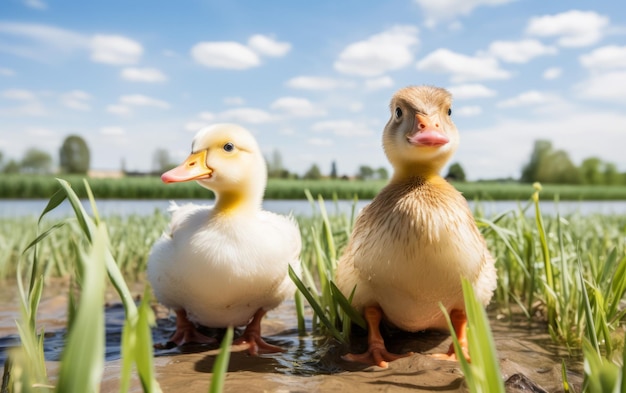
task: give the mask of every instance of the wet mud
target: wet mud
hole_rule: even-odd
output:
[[[332,339],[310,335],[300,336],[297,331],[296,313],[292,302],[286,302],[278,308],[269,312],[263,321],[262,332],[268,342],[285,348],[283,353],[250,356],[244,346],[233,347],[225,384],[225,392],[320,392],[333,391],[356,392],[468,392],[458,363],[434,359],[427,354],[446,352],[451,342],[450,336],[444,332],[428,332],[408,333],[390,329],[383,330],[389,351],[400,353],[413,352],[413,355],[391,362],[387,369],[344,361],[341,356],[349,352],[364,352],[366,347],[366,332],[355,328],[350,346],[343,345]],[[498,317],[492,309],[489,313],[501,370],[508,392],[562,392],[561,361],[565,359],[569,382],[578,392],[582,383],[582,363],[580,358],[570,356],[566,350],[554,344],[547,333],[547,328],[541,322],[531,322],[520,316],[507,320]],[[206,392],[211,380],[211,372],[218,350],[218,344],[212,345],[188,345],[181,347],[155,349],[155,365],[156,377],[164,392]],[[39,325],[45,329],[44,349],[50,375],[54,375],[64,345],[67,304],[67,292],[62,281],[56,282],[48,283],[39,308]],[[117,392],[120,369],[120,343],[124,317],[123,307],[114,295],[110,293],[106,309],[106,360],[101,392]],[[20,344],[15,321],[20,315],[17,288],[9,282],[4,282],[0,289],[0,364],[4,363],[9,348]],[[165,344],[175,328],[175,318],[164,307],[154,304],[158,324],[153,329],[154,343]],[[204,333],[220,338],[225,332],[221,329],[207,329]],[[140,383],[134,380],[132,391],[142,392]]]

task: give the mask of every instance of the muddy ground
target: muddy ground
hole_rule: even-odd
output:
[[[281,307],[268,313],[263,323],[263,334],[268,342],[285,347],[285,353],[249,356],[244,347],[233,348],[225,385],[225,392],[320,392],[335,391],[369,393],[391,391],[468,392],[458,363],[432,359],[427,353],[446,352],[450,342],[449,335],[437,332],[406,333],[388,330],[386,340],[388,349],[397,353],[414,352],[411,356],[392,362],[387,370],[343,361],[341,356],[349,351],[364,352],[366,344],[365,332],[355,330],[351,346],[347,347],[325,337],[299,336],[296,329],[295,311],[291,302],[285,302]],[[569,356],[565,350],[552,343],[544,325],[539,322],[530,323],[524,317],[516,317],[510,320],[498,316],[494,310],[490,310],[490,319],[501,368],[508,392],[562,392],[561,361],[566,360],[569,381],[578,392],[582,381],[582,365],[579,358]],[[155,368],[158,380],[164,392],[206,392],[211,380],[211,373],[218,346],[190,345],[181,348],[155,349]],[[47,285],[39,310],[39,322],[46,330],[44,345],[51,375],[54,375],[63,348],[67,302],[67,292],[63,283],[53,282]],[[115,296],[110,293],[106,310],[106,361],[102,392],[117,392],[119,373],[119,348],[124,315],[123,308]],[[19,306],[16,285],[5,281],[0,286],[0,365],[5,361],[7,349],[19,343],[15,321],[19,316]],[[155,304],[158,325],[152,330],[155,343],[165,343],[174,329],[174,318],[162,307]],[[207,332],[220,337],[223,331],[212,329]],[[135,381],[132,391],[141,392],[141,386]]]

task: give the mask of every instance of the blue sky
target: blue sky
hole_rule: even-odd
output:
[[[43,0],[3,0],[0,6],[0,149],[6,158],[20,159],[27,148],[34,147],[47,151],[58,161],[58,151],[65,136],[76,133],[86,139],[92,154],[92,169],[119,169],[123,159],[128,170],[150,170],[156,149],[167,149],[175,162],[187,156],[193,135],[201,126],[218,122],[236,122],[253,131],[266,156],[278,149],[287,168],[302,174],[315,162],[326,174],[335,160],[340,174],[354,174],[360,165],[389,167],[381,147],[381,132],[389,116],[388,103],[395,90],[408,85],[428,84],[448,88],[454,95],[453,118],[461,134],[461,144],[453,160],[461,163],[470,179],[518,176],[537,139],[550,139],[556,148],[566,150],[575,163],[596,155],[626,171],[626,15],[618,1],[433,0],[347,1],[122,1],[90,2]]]

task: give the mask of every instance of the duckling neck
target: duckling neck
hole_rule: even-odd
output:
[[[251,197],[250,195],[246,195],[240,191],[236,190],[230,190],[228,191],[222,191],[216,194],[215,211],[220,214],[225,214],[230,215],[240,213],[246,213],[255,212],[261,209],[262,199],[262,195],[257,197]]]
[[[439,167],[434,167],[426,166],[414,167],[403,166],[394,168],[394,172],[390,182],[395,183],[399,183],[404,182],[408,179],[419,179],[422,181],[429,181],[442,178],[439,174]]]

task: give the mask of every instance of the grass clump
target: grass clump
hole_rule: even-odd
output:
[[[312,325],[313,332],[324,334],[328,333],[342,343],[348,342],[352,321],[365,329],[366,324],[362,316],[353,309],[349,301],[338,289],[333,282],[334,274],[340,253],[350,234],[355,213],[354,208],[350,220],[343,216],[335,216],[331,219],[327,212],[323,198],[319,197],[317,203],[308,190],[306,195],[314,210],[319,209],[319,214],[308,220],[301,220],[300,226],[303,236],[302,262],[303,266],[302,278],[298,277],[290,267],[289,272],[290,276],[298,288],[296,303],[301,304],[300,296],[304,296],[314,311]],[[303,334],[304,320],[303,308],[298,306],[298,317],[300,330]]]
[[[57,385],[51,385],[46,374],[43,352],[43,332],[36,329],[36,313],[43,287],[45,264],[41,263],[38,245],[57,229],[70,221],[65,221],[54,225],[40,235],[27,246],[26,250],[33,249],[28,290],[23,288],[21,270],[18,266],[18,282],[22,307],[22,319],[18,325],[22,346],[9,354],[9,360],[5,366],[5,378],[3,382],[6,392],[98,392],[104,366],[104,294],[107,274],[123,302],[126,314],[122,343],[123,362],[120,380],[121,392],[128,391],[132,367],[136,366],[138,376],[146,392],[159,392],[160,388],[154,376],[152,364],[152,341],[150,326],[154,318],[151,308],[144,304],[137,308],[110,250],[106,225],[99,219],[93,197],[89,195],[96,218],[88,216],[76,194],[67,182],[60,180],[61,189],[50,200],[39,220],[67,198],[74,209],[77,230],[71,240],[77,257],[72,268],[68,268],[79,294],[77,299],[70,291],[70,306],[67,327],[67,341],[62,353]]]
[[[456,356],[459,361],[465,377],[467,385],[471,393],[504,393],[505,389],[502,376],[500,372],[497,354],[488,319],[484,307],[476,298],[472,285],[466,278],[462,278],[462,286],[467,318],[467,334],[468,348],[471,359],[471,363],[466,359],[447,311],[441,303],[440,306],[447,320],[452,337]]]

